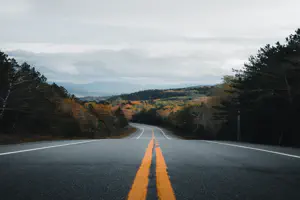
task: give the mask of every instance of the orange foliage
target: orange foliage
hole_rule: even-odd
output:
[[[185,107],[177,106],[178,105],[174,106],[174,109],[173,107],[172,112],[176,112],[183,109]]]
[[[128,104],[125,105],[121,108],[125,109],[129,109],[133,107],[132,105]]]
[[[59,106],[61,112],[70,114],[73,117],[79,122],[80,127],[82,131],[89,131],[90,128],[94,128],[98,126],[98,119],[90,113],[88,111],[85,107],[77,103],[75,100],[66,98],[65,100],[64,98]]]
[[[119,109],[120,106],[118,105],[112,107],[112,112],[114,112]]]
[[[124,109],[122,109],[123,112],[125,116],[128,120],[131,120],[133,115],[135,114],[132,110]]]
[[[131,101],[131,104],[134,105],[140,105],[142,103],[139,101]]]
[[[95,110],[98,114],[105,115],[112,115],[112,105],[110,104],[107,105],[103,104],[99,104],[93,103],[92,105]]]
[[[157,113],[162,117],[168,117],[168,116],[171,112],[171,110],[164,110],[160,109],[162,110],[157,110]]]

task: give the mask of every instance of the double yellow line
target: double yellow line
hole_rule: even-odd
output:
[[[156,184],[158,196],[159,200],[175,200],[176,198],[167,172],[167,168],[161,149],[160,149],[158,141],[155,140],[154,134],[152,129],[152,137],[149,143],[147,148],[143,159],[139,169],[137,173],[127,199],[128,200],[145,200],[147,195],[150,168],[152,160],[152,152],[155,144],[156,162]]]

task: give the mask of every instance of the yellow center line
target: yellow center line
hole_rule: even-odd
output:
[[[147,148],[143,159],[139,169],[137,173],[130,191],[128,195],[127,200],[146,200],[147,194],[147,188],[148,188],[150,168],[152,160],[152,151],[155,142],[156,164],[156,184],[158,196],[159,200],[176,200],[176,199],[169,177],[167,171],[167,166],[164,159],[163,155],[158,142],[155,138],[153,128],[152,131],[152,138],[149,143]]]
[[[156,142],[156,149],[155,147],[156,153],[156,183],[158,196],[159,200],[176,200],[176,199],[170,180],[167,171],[167,166],[164,159],[162,152],[158,144]]]
[[[147,147],[144,157],[140,166],[139,170],[138,170],[132,186],[127,198],[129,200],[145,200],[147,195],[148,182],[149,182],[148,178],[150,170],[150,168],[152,160],[152,152],[154,144],[154,138],[152,138]]]

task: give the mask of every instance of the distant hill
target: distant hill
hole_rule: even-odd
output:
[[[69,93],[73,94],[78,97],[104,97],[117,95],[124,94],[129,94],[134,92],[139,91],[154,89],[165,90],[171,88],[181,88],[196,87],[191,84],[184,84],[186,83],[178,84],[167,84],[159,85],[154,83],[143,85],[139,83],[131,83],[123,81],[99,81],[87,83],[79,83],[65,82],[55,81],[55,83],[66,88],[69,92]],[[48,81],[50,85],[51,83],[52,85],[53,81]]]
[[[90,102],[94,101],[98,103],[99,102],[105,101],[106,100],[110,98],[111,98],[111,96],[103,97],[89,96],[85,96],[87,97],[81,97],[77,99],[81,99],[79,100],[86,102]]]
[[[185,88],[167,89],[161,89],[145,90],[132,93],[128,94],[124,94],[113,96],[107,99],[107,100],[114,101],[119,99],[122,100],[129,100],[133,101],[140,100],[146,100],[161,99],[174,98],[179,97],[177,98],[184,97],[190,97],[192,98],[202,96],[209,96],[211,93],[212,88],[214,88],[214,86],[194,86],[192,87]]]

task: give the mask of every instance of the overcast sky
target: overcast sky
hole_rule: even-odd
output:
[[[110,82],[128,85],[128,92],[139,89],[158,87],[165,87],[189,84],[193,85],[218,83],[223,75],[232,73],[232,68],[241,68],[250,55],[255,54],[259,48],[268,43],[273,43],[280,41],[300,27],[300,0],[131,0],[9,0],[0,0],[0,49],[15,57],[20,61],[27,61],[45,74],[49,81],[66,82],[77,84],[93,84],[94,89],[102,82]],[[100,92],[113,93],[120,92],[114,83],[112,87],[102,87]]]

